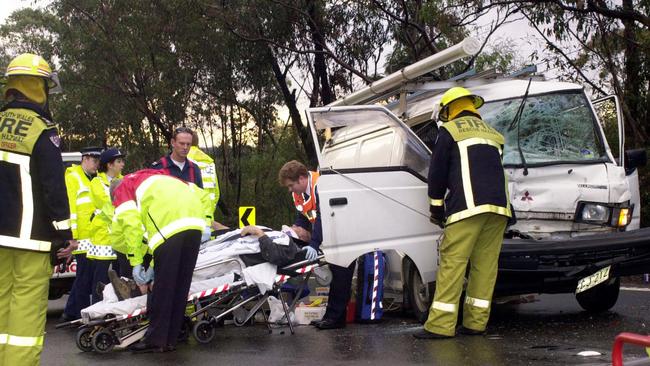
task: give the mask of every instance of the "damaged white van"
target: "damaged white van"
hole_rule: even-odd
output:
[[[646,163],[645,151],[625,151],[621,122],[615,149],[621,156],[613,154],[594,106],[580,85],[529,79],[492,79],[479,78],[443,83],[401,83],[392,90],[400,99],[388,105],[374,105],[371,98],[346,106],[330,106],[308,109],[308,116],[317,147],[321,176],[318,182],[323,233],[323,249],[328,262],[346,266],[362,254],[376,250],[385,251],[389,265],[385,285],[394,291],[403,291],[404,298],[419,319],[425,320],[434,289],[437,266],[436,243],[442,231],[428,221],[427,178],[431,150],[426,146],[436,139],[437,127],[431,116],[432,107],[449,86],[462,86],[485,99],[485,104],[479,111],[484,119],[503,134],[506,140],[503,159],[509,182],[509,194],[518,222],[508,229],[501,254],[495,297],[533,293],[576,293],[577,302],[588,311],[602,311],[611,308],[617,301],[621,277],[650,271],[650,231],[639,228],[640,206],[637,167]],[[375,97],[386,98],[386,91],[380,91]]]

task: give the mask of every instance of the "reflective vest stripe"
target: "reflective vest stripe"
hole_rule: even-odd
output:
[[[451,303],[446,303],[435,301],[434,301],[432,305],[432,308],[446,312],[455,312],[456,306],[455,304]]]
[[[50,252],[51,243],[46,241],[42,241],[29,239],[17,238],[16,237],[0,235],[0,246],[36,251],[43,252]]]
[[[76,203],[77,205],[88,204],[86,203],[91,203],[91,198],[89,197],[80,197],[82,198],[77,198]]]
[[[482,299],[475,298],[468,296],[466,296],[465,303],[469,305],[475,306],[475,307],[487,309],[490,305],[490,301]]]
[[[18,165],[21,183],[22,214],[20,231],[19,235],[20,241],[12,240],[12,247],[20,248],[19,243],[22,242],[31,248],[40,246],[30,242],[33,221],[34,205],[33,201],[32,182],[30,172],[30,156],[13,153],[12,152],[2,151],[0,154],[0,161],[4,161],[8,163]],[[49,252],[49,242],[42,242],[47,243]],[[29,249],[33,250],[37,249]]]
[[[138,210],[138,208],[134,200],[130,200],[124,202],[117,207],[115,209],[113,219],[115,220],[118,216],[120,214],[126,211],[131,210]]]
[[[44,338],[43,336],[36,337],[32,337],[18,336],[7,334],[0,334],[0,344],[5,344],[13,346],[26,347],[31,347],[42,346]]]
[[[443,206],[444,204],[444,200],[442,199],[431,199],[430,197],[430,205],[435,206]]]
[[[193,229],[199,230],[203,230],[206,224],[204,219],[198,218],[183,218],[173,221],[165,226],[160,228],[159,227],[159,232],[155,233],[149,240],[148,245],[152,251],[161,243],[168,237],[182,229],[188,230]]]
[[[136,190],[136,198],[137,202],[141,202],[144,195],[151,185],[155,182],[162,179],[165,179],[169,176],[159,175],[152,175],[144,180],[138,187]]]

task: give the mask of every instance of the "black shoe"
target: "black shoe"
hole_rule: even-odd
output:
[[[461,326],[458,330],[459,335],[460,334],[473,336],[474,335],[485,335],[486,331],[480,331],[464,327],[465,326]]]
[[[73,321],[78,319],[79,318],[75,318],[69,315],[64,312],[60,317],[59,319],[59,323],[64,323]]]
[[[320,320],[313,320],[308,324],[312,326],[317,326],[325,320],[322,319]]]
[[[128,348],[131,352],[135,354],[152,353],[160,353],[168,351],[168,347],[160,347],[155,345],[151,345],[141,341],[132,345]]]
[[[345,328],[346,325],[345,322],[330,320],[332,319],[325,319],[316,325],[317,328],[321,330],[336,329]]]
[[[414,338],[421,339],[449,339],[454,337],[435,333],[429,332],[423,329],[422,329],[412,334]]]

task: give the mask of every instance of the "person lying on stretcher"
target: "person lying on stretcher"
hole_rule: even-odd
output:
[[[285,227],[282,232],[274,231],[254,226],[247,226],[240,230],[230,230],[223,232],[216,239],[204,243],[197,259],[197,267],[207,261],[213,261],[221,257],[229,257],[233,254],[231,249],[237,245],[246,247],[244,255],[239,253],[239,257],[248,267],[263,263],[270,263],[277,266],[284,266],[296,260],[305,260],[305,251],[300,248],[308,244],[293,236],[297,236]],[[150,293],[153,287],[154,266],[149,266],[149,268],[138,272],[134,271],[134,280],[121,278],[113,272],[109,272],[109,278],[119,301]],[[250,238],[256,238],[253,242]]]

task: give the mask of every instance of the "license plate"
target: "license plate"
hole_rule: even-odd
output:
[[[604,268],[589,276],[584,278],[579,281],[576,289],[576,293],[580,293],[596,286],[597,285],[602,283],[608,280],[610,276],[610,272],[611,266],[608,266]]]

